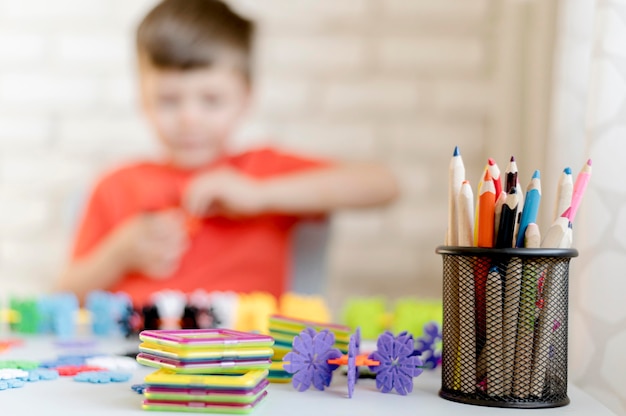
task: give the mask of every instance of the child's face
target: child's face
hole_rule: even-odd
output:
[[[234,70],[219,67],[188,70],[161,70],[143,64],[140,72],[142,101],[145,113],[165,147],[172,162],[179,167],[190,169],[200,167],[214,160],[225,152],[225,141],[230,137],[247,108],[249,103],[249,86],[242,76]]]

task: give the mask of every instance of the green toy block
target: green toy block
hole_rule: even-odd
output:
[[[394,334],[404,331],[408,331],[416,338],[423,336],[423,329],[426,324],[433,321],[441,325],[443,313],[442,302],[439,300],[420,300],[413,298],[404,298],[398,300],[395,304],[393,322],[392,320],[391,330]]]
[[[360,327],[362,339],[376,339],[385,329],[386,302],[381,296],[374,298],[359,298],[349,299],[345,305],[343,314],[345,324],[354,329]]]
[[[33,299],[28,299],[10,298],[10,308],[16,312],[18,316],[17,322],[11,322],[11,330],[19,333],[30,334],[34,334],[38,332],[40,317],[37,300]]]

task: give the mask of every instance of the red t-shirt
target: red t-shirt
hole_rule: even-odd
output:
[[[202,218],[200,227],[191,236],[190,247],[182,257],[179,269],[169,278],[162,280],[151,279],[139,273],[129,273],[107,290],[127,292],[136,304],[148,303],[151,294],[159,290],[173,289],[189,292],[202,288],[207,291],[230,290],[239,292],[262,291],[278,296],[285,291],[289,267],[291,230],[299,218],[291,215],[268,214],[244,219],[230,219],[222,217]],[[153,163],[139,163],[115,171],[105,176],[96,186],[89,202],[75,242],[73,258],[78,259],[86,255],[99,244],[106,235],[128,218],[143,212],[172,208],[180,201],[181,191],[195,173],[168,165]],[[298,157],[268,149],[262,149],[224,158],[212,166],[220,166],[225,164],[247,175],[257,178],[266,178],[327,166],[326,162]]]

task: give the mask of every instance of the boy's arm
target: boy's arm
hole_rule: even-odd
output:
[[[263,211],[299,214],[326,212],[337,209],[370,207],[386,204],[396,198],[398,191],[396,179],[390,171],[382,165],[370,163],[346,163],[279,176],[264,180],[259,182]]]
[[[390,171],[381,165],[369,163],[343,163],[258,179],[245,175],[231,168],[223,168],[199,175],[188,185],[183,200],[183,205],[186,210],[195,216],[216,215],[256,215],[267,212],[290,214],[318,214],[344,208],[357,208],[381,205],[392,201],[398,194],[396,180]]]

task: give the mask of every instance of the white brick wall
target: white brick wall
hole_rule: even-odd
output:
[[[353,213],[345,212],[334,218],[330,258],[331,287],[335,306],[349,295],[384,292],[394,297],[410,294],[436,297],[440,290],[440,261],[433,248],[441,242],[445,227],[444,213],[446,164],[454,145],[461,144],[470,179],[478,176],[493,117],[494,82],[491,67],[498,58],[492,45],[500,25],[493,0],[299,0],[233,0],[233,5],[257,18],[260,23],[255,110],[243,130],[244,144],[250,137],[263,136],[289,149],[337,159],[378,160],[389,164],[398,175],[403,195],[391,208]],[[137,155],[153,155],[158,148],[140,114],[134,80],[133,31],[137,21],[156,0],[0,0],[0,287],[21,293],[50,285],[68,249],[76,209],[92,177],[106,167]]]

